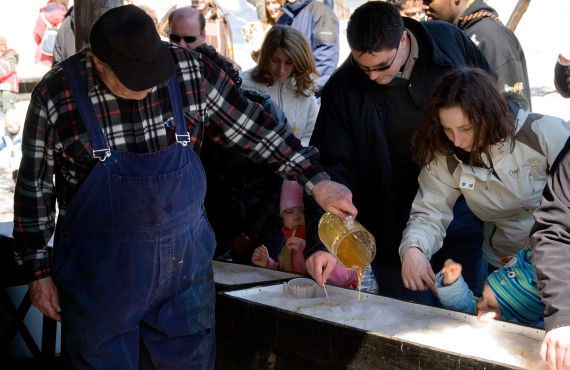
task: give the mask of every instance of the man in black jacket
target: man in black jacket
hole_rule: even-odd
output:
[[[449,22],[457,26],[478,46],[498,75],[498,85],[500,90],[513,90],[524,95],[530,106],[531,100],[530,88],[524,52],[515,34],[501,22],[496,11],[483,0],[425,0],[427,18]]]
[[[380,294],[428,303],[434,303],[428,292],[423,292],[434,282],[432,266],[416,262],[420,249],[412,248],[404,253],[401,264],[398,249],[402,233],[409,215],[410,208],[418,187],[417,178],[419,170],[411,158],[410,139],[435,85],[441,76],[456,66],[475,66],[491,71],[486,59],[472,42],[458,28],[443,22],[431,22],[421,23],[409,18],[402,19],[396,7],[385,2],[368,2],[356,9],[349,20],[346,36],[352,53],[333,75],[322,91],[322,104],[311,141],[321,152],[321,162],[334,179],[346,185],[352,190],[354,203],[359,210],[358,219],[376,237],[377,253],[372,265]],[[453,247],[464,247],[472,251],[467,263],[471,267],[481,261],[482,227],[461,200],[456,207],[455,219],[448,231],[447,243],[451,237]],[[308,215],[308,237],[305,255],[309,272],[321,284],[327,279],[336,261],[316,239],[316,224],[321,214],[316,209]],[[487,276],[487,270],[478,268],[482,281]]]

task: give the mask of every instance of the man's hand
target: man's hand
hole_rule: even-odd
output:
[[[570,326],[566,326],[553,329],[547,332],[540,348],[540,358],[547,363],[550,369],[563,370],[570,370]]]
[[[306,261],[306,265],[307,269],[310,274],[315,280],[320,287],[324,287],[324,283],[325,284],[336,265],[337,261],[330,253],[323,251],[317,251],[310,256]]]
[[[61,321],[60,309],[57,289],[51,277],[48,277],[33,281],[28,284],[28,289],[31,301],[31,303],[41,311],[45,315],[57,321]]]
[[[318,183],[312,190],[312,195],[317,203],[326,211],[331,213],[344,220],[347,215],[351,215],[355,218],[358,211],[352,202],[352,193],[347,187],[339,183],[330,180],[326,180]]]
[[[430,288],[437,296],[437,292],[435,288],[435,275],[428,260],[422,251],[415,247],[409,247],[404,253],[402,257],[402,275],[404,286],[408,289],[415,291],[419,290],[424,291]]]

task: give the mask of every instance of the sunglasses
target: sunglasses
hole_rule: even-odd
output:
[[[182,36],[170,33],[169,36],[170,40],[173,42],[179,42],[183,39],[186,43],[191,43],[195,42],[198,36]]]
[[[365,73],[378,72],[385,71],[392,67],[392,65],[394,62],[397,56],[399,49],[399,44],[394,57],[390,63],[386,65],[378,67],[370,68],[365,68],[358,64],[352,55],[351,56],[351,62]]]

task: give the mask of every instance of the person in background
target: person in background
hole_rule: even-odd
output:
[[[558,93],[565,98],[570,98],[570,49],[560,53],[557,59],[554,71],[554,81],[555,87]]]
[[[14,108],[7,111],[4,117],[4,133],[0,145],[5,147],[0,151],[1,155],[2,161],[6,168],[9,168],[12,176],[12,180],[16,181],[19,167],[22,156],[22,150],[21,146],[22,140],[22,129],[29,101],[20,101],[15,104]]]
[[[54,65],[68,58],[68,57],[76,53],[74,28],[75,30],[75,23],[74,6],[71,6],[65,16],[58,31],[54,47],[52,65]]]
[[[253,60],[257,62],[259,55],[259,50],[266,34],[269,30],[282,15],[281,6],[283,6],[286,0],[265,0],[265,15],[262,20],[245,24],[242,28],[242,32],[249,49]]]
[[[172,11],[168,17],[168,22],[169,28],[168,35],[170,41],[188,50],[192,50],[205,43],[205,17],[193,7],[182,7]]]
[[[475,297],[461,276],[462,265],[450,260],[446,261],[442,270],[436,275],[435,282],[439,300],[444,308],[455,310],[477,315],[479,321],[486,323],[493,319],[502,319],[525,324],[529,324],[539,327],[545,327],[542,318],[545,306],[541,301],[532,264],[530,247],[520,251],[504,266],[488,275],[481,297]]]
[[[275,25],[267,33],[260,50],[259,60],[257,66],[242,74],[244,88],[254,90],[269,95],[284,112],[290,126],[295,134],[304,145],[308,145],[315,123],[318,112],[318,106],[314,93],[317,89],[313,78],[318,74],[309,44],[301,32],[291,26]]]
[[[463,67],[450,72],[441,79],[429,101],[422,120],[412,139],[413,158],[421,169],[417,194],[412,205],[409,219],[400,244],[400,254],[403,261],[404,277],[412,276],[428,263],[431,257],[442,245],[446,230],[453,217],[453,206],[460,195],[464,197],[470,210],[480,219],[486,222],[482,246],[484,258],[489,265],[489,272],[506,264],[524,245],[534,221],[532,215],[539,203],[551,166],[570,134],[567,123],[559,118],[530,113],[525,99],[519,94],[509,92],[505,100],[489,75],[478,69]],[[410,253],[418,254],[423,262],[410,263]]]
[[[292,26],[300,31],[309,42],[315,61],[318,73],[316,80],[317,92],[317,99],[320,95],[320,92],[332,74],[336,70],[339,58],[339,21],[332,9],[324,4],[314,0],[287,0],[287,4],[282,7],[283,14],[276,23],[279,24]]]
[[[498,86],[500,90],[517,92],[525,96],[531,108],[531,94],[524,52],[515,34],[501,22],[496,11],[483,0],[424,0],[427,18],[448,22],[458,26],[480,49],[496,72],[498,77]]]
[[[401,15],[415,19],[417,21],[421,21],[425,20],[425,14],[424,9],[423,0],[388,0],[388,2],[392,4],[398,8]]]
[[[227,16],[214,0],[191,0],[191,6],[197,9],[205,18],[205,42],[210,45],[214,46],[219,53],[233,60],[234,56],[232,33],[229,21]]]
[[[316,149],[303,147],[284,125],[262,110],[261,106],[242,97],[227,75],[206,58],[161,40],[151,18],[134,4],[110,9],[97,19],[90,31],[89,48],[54,66],[34,88],[22,138],[23,156],[14,195],[14,238],[17,260],[29,282],[30,301],[46,315],[62,322],[62,359],[64,368],[152,368],[156,367],[213,368],[215,355],[214,305],[215,293],[211,260],[215,247],[215,240],[203,207],[207,183],[197,154],[205,134],[223,146],[240,151],[258,163],[266,163],[282,176],[296,180],[329,211],[339,215],[357,213],[347,188],[330,180],[317,161]],[[46,245],[55,229],[53,260]]]
[[[412,161],[411,138],[436,84],[442,76],[456,66],[465,65],[477,66],[492,71],[485,58],[472,42],[457,27],[441,22],[419,22],[407,17],[402,18],[397,8],[387,2],[371,1],[363,4],[353,12],[348,22],[347,39],[352,53],[330,79],[322,93],[322,103],[310,143],[319,149],[322,163],[336,180],[352,189],[355,203],[359,209],[358,221],[377,239],[377,254],[371,266],[379,288],[379,294],[402,299],[437,304],[435,297],[424,291],[433,280],[420,278],[412,285],[402,279],[403,271],[398,248],[409,214],[411,204],[417,191],[419,169]],[[469,262],[470,271],[464,271],[468,284],[482,283],[488,274],[485,266],[480,267],[482,232],[481,224],[468,209],[463,199],[455,207],[455,221],[448,230],[446,244],[451,255],[442,259],[441,264],[448,258],[463,262],[457,255],[463,253]],[[335,259],[318,240],[317,225],[322,213],[307,199],[304,204],[307,210],[307,244],[305,252],[309,272],[321,286],[336,263]]]
[[[263,245],[255,249],[251,259],[253,264],[260,267],[267,267],[272,269],[295,273],[304,275],[308,274],[303,253],[305,246],[305,224],[303,198],[303,189],[297,182],[285,180],[283,183],[280,200],[280,212],[283,222],[282,231],[283,241],[277,262],[270,257],[267,247]],[[356,271],[346,269],[337,263],[327,282],[333,285],[357,289],[358,281],[358,277]]]
[[[19,90],[19,81],[16,66],[19,61],[19,54],[13,49],[8,47],[6,36],[0,35],[0,120],[2,119],[4,114],[9,110],[14,108],[16,101],[17,94]]]
[[[40,9],[40,13],[35,22],[33,33],[34,40],[37,45],[35,55],[35,64],[41,63],[51,68],[53,62],[52,58],[53,54],[53,47],[57,35],[52,33],[56,32],[64,18],[68,10],[67,8],[68,0],[49,0],[46,6],[45,6]]]

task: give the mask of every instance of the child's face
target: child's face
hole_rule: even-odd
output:
[[[487,283],[485,283],[482,294],[481,298],[477,304],[478,320],[482,322],[487,322],[491,319],[499,319],[502,315],[502,311],[493,291]]]
[[[11,120],[6,120],[5,125],[6,129],[10,134],[14,135],[18,133],[20,129],[20,125],[15,121]]]
[[[295,208],[290,208],[282,212],[282,216],[283,220],[283,225],[288,229],[292,229],[296,226],[305,226],[304,209],[300,207],[293,207]]]

